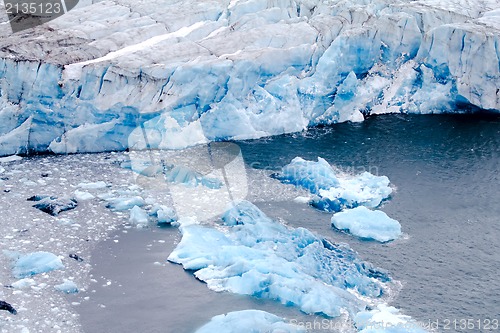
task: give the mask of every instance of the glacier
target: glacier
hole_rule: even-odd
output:
[[[312,206],[323,211],[334,212],[338,212],[347,208],[353,208],[361,205],[367,207],[374,208],[380,205],[382,201],[388,198],[392,192],[389,179],[385,176],[377,176],[365,171],[365,172],[355,176],[344,174],[339,170],[335,170],[327,161],[318,156],[318,161],[309,161],[305,160],[300,157],[296,157],[279,172],[271,175],[285,184],[291,184],[306,189],[314,195],[310,202]]]
[[[99,1],[93,0],[50,22],[30,30],[12,34],[0,1],[0,155],[23,154],[34,152],[67,153],[156,148],[181,148],[210,141],[254,138],[303,130],[307,127],[346,121],[361,121],[368,115],[391,112],[430,113],[478,111],[500,112],[500,4],[494,0],[361,0],[227,0],[193,1],[133,0]]]
[[[339,230],[345,230],[354,235],[364,239],[375,240],[381,242],[387,242],[399,238],[401,234],[401,226],[399,222],[387,216],[384,212],[375,210],[375,212],[363,206],[360,206],[355,208],[342,211],[334,214],[331,219],[332,225]]]
[[[357,254],[346,245],[334,244],[323,238],[318,237],[306,229],[288,227],[269,218],[253,204],[247,201],[240,201],[228,209],[221,218],[224,224],[216,227],[197,224],[195,219],[178,219],[179,227],[183,237],[168,259],[169,261],[180,264],[187,270],[192,271],[197,279],[205,282],[209,288],[215,291],[228,291],[234,293],[275,300],[289,306],[295,306],[304,312],[310,314],[320,314],[330,317],[337,317],[346,313],[353,315],[366,309],[367,299],[382,300],[391,284],[391,279],[387,273],[358,258]]]
[[[210,322],[198,329],[195,333],[229,333],[252,332],[300,333],[305,333],[306,330],[296,325],[287,323],[282,319],[270,313],[258,310],[243,310],[228,313],[224,315],[219,315],[212,318]]]

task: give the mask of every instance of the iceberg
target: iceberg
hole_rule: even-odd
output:
[[[130,215],[129,222],[132,224],[137,226],[138,228],[146,226],[148,223],[148,216],[147,212],[138,206],[133,206],[130,211]]]
[[[364,172],[355,176],[344,175],[340,171],[336,171],[327,161],[319,157],[317,162],[305,160],[297,156],[287,165],[283,167],[280,173],[272,175],[275,178],[286,184],[292,184],[310,191],[314,196],[310,202],[312,206],[321,210],[332,212],[338,212],[346,208],[353,208],[359,206],[365,206],[370,208],[374,208],[380,205],[382,201],[388,198],[392,192],[389,179],[385,176],[376,176],[368,172]]]
[[[272,220],[249,201],[241,201],[228,209],[222,218],[225,226],[215,228],[179,220],[182,239],[168,258],[169,261],[183,265],[184,269],[193,271],[196,278],[207,283],[208,288],[219,292],[225,291],[262,298],[273,299],[286,305],[295,306],[304,312],[310,314],[320,314],[335,318],[346,312],[354,314],[364,309],[366,297],[378,299],[385,294],[391,280],[387,273],[359,259],[356,253],[346,246],[335,244],[317,236],[303,228],[290,228]]]
[[[195,333],[234,333],[249,332],[250,329],[253,332],[269,332],[292,333],[306,333],[305,329],[298,326],[286,323],[284,319],[267,312],[256,310],[242,310],[228,313],[224,315],[219,315],[212,318],[210,322],[198,329]]]
[[[155,205],[151,208],[150,213],[150,215],[156,215],[158,224],[170,224],[177,221],[178,217],[176,213],[173,208],[163,205]]]
[[[160,0],[142,1],[101,1],[75,9],[26,33],[12,33],[4,17],[0,22],[0,156],[36,152],[71,153],[123,150],[135,147],[128,138],[147,137],[147,148],[181,148],[211,141],[246,139],[299,131],[312,126],[349,121],[362,121],[366,116],[384,113],[500,112],[500,47],[499,2],[478,0],[448,1],[429,0],[409,1],[400,0],[332,1],[309,0],[169,1]]]
[[[68,294],[72,294],[80,292],[77,286],[74,282],[70,280],[64,279],[63,283],[54,286],[54,288],[58,291]]]
[[[64,269],[64,265],[59,257],[52,253],[40,251],[24,255],[19,257],[14,263],[12,272],[14,276],[19,279],[30,277],[30,276],[55,270]]]
[[[383,211],[373,211],[363,206],[361,206],[354,208],[339,212],[334,214],[331,220],[333,226],[340,230],[345,230],[354,235],[364,239],[375,240],[381,242],[386,242],[397,239],[401,234],[401,226],[399,222],[389,217]]]
[[[401,314],[399,310],[385,304],[379,304],[375,309],[368,311],[363,311],[357,314],[354,319],[356,326],[359,329],[359,333],[427,333],[427,331],[422,324],[417,322],[408,316]]]

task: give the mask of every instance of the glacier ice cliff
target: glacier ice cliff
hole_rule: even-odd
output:
[[[214,140],[253,138],[302,130],[310,126],[347,121],[361,121],[366,115],[393,112],[432,113],[478,110],[500,111],[500,4],[494,0],[421,0],[415,1],[353,0],[184,0],[172,2],[159,0],[119,0],[99,2],[73,10],[55,20],[33,29],[12,34],[0,2],[0,156],[33,151],[63,153],[92,152],[133,148],[179,148]]]

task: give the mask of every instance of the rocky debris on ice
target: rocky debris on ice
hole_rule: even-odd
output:
[[[12,314],[16,315],[17,313],[16,309],[10,304],[4,301],[0,301],[0,310],[5,310],[11,313]]]
[[[36,195],[26,199],[29,201],[34,201],[37,203],[32,206],[38,209],[53,216],[57,216],[59,213],[76,208],[77,206],[77,202],[74,198],[70,198],[66,197],[60,198],[53,196]]]

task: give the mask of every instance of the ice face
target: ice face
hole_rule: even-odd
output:
[[[0,26],[0,155],[37,151],[68,153],[130,149],[129,137],[147,135],[149,148],[180,148],[213,140],[253,138],[302,130],[309,126],[347,121],[362,121],[365,115],[392,112],[434,113],[481,109],[500,112],[500,91],[498,2],[477,0],[419,1],[335,1],[297,0],[275,1],[254,0],[226,1],[221,0],[201,1],[182,0],[177,2],[120,0],[112,2],[101,2],[74,10],[36,29],[28,35],[11,34],[6,23]]]
[[[64,269],[61,259],[53,253],[45,252],[40,251],[20,256],[14,263],[12,271],[14,277],[21,279],[34,275],[60,269]]]
[[[389,179],[385,176],[376,176],[368,172],[365,172],[356,176],[351,176],[343,174],[339,171],[335,170],[323,158],[318,158],[318,162],[308,161],[296,156],[289,164],[282,168],[281,172],[272,176],[287,184],[292,184],[306,189],[315,195],[311,201],[311,205],[321,210],[337,212],[345,208],[353,208],[361,205],[372,208],[379,206],[384,199],[388,198],[392,191]]]
[[[389,217],[383,211],[373,211],[365,207],[361,206],[354,208],[339,212],[334,214],[331,220],[333,226],[338,229],[342,230],[346,230],[350,233],[361,238],[376,240],[380,242],[387,242],[398,238],[401,234],[401,226],[399,222]]]
[[[292,333],[305,333],[306,330],[298,326],[286,323],[283,319],[267,312],[256,310],[242,310],[228,313],[224,315],[219,315],[212,318],[210,322],[198,329],[195,333],[237,333],[249,331],[249,327],[254,332],[269,332]]]
[[[381,297],[390,279],[387,274],[360,260],[352,250],[345,246],[333,244],[302,228],[289,228],[270,219],[254,205],[246,201],[241,201],[225,213],[222,218],[226,226],[221,230],[199,225],[189,219],[189,223],[179,220],[182,240],[171,254],[169,260],[183,265],[184,269],[194,271],[195,276],[206,283],[209,288],[216,291],[226,291],[263,298],[274,299],[284,304],[296,306],[306,313],[312,314],[316,313],[334,317],[338,316],[344,311],[354,314],[365,307],[365,301],[355,295],[362,295],[375,298]]]

